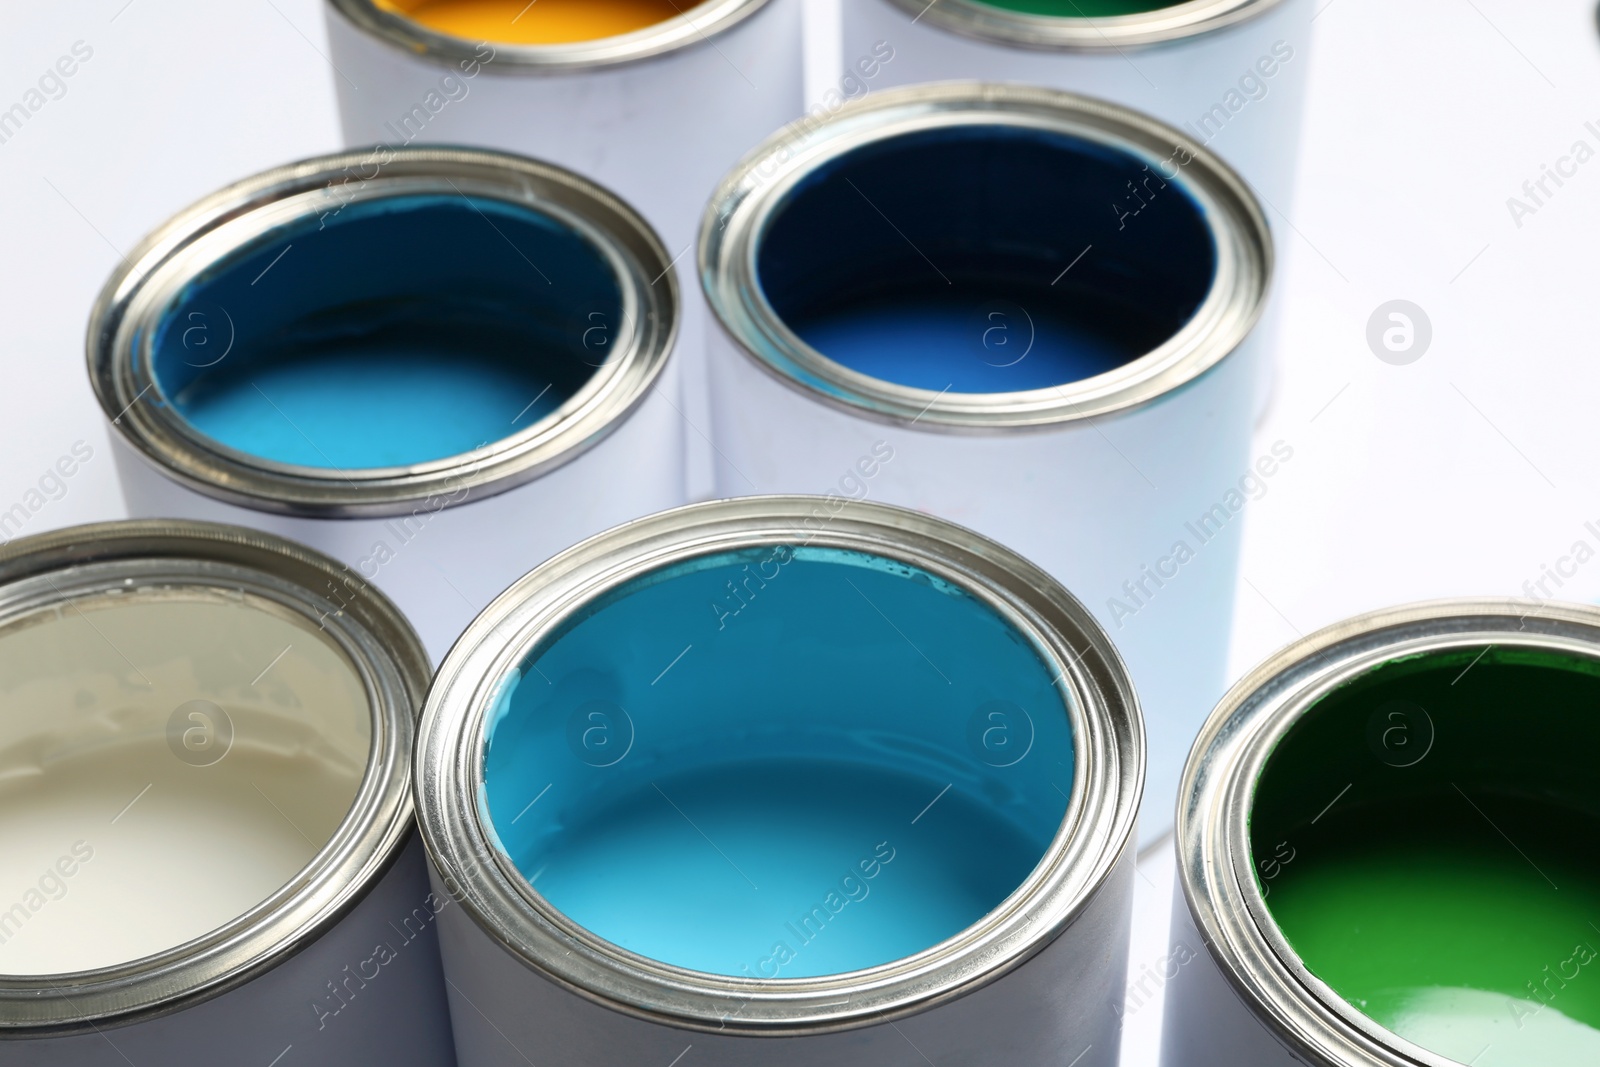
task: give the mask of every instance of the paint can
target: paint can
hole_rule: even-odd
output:
[[[1600,1045],[1600,999],[1585,984],[1600,965],[1600,936],[1593,911],[1600,888],[1593,848],[1600,806],[1592,757],[1600,738],[1600,611],[1592,606],[1501,599],[1434,602],[1387,609],[1339,623],[1283,649],[1241,680],[1212,714],[1186,768],[1177,832],[1178,880],[1162,1061],[1172,1067],[1235,1064],[1377,1067],[1592,1062]]]
[[[405,149],[337,154],[277,168],[219,191],[179,214],[144,240],[109,279],[92,313],[88,334],[89,374],[106,417],[131,514],[225,521],[275,532],[313,546],[347,564],[340,591],[377,585],[414,619],[436,661],[470,619],[511,581],[544,558],[620,521],[683,502],[681,441],[670,359],[676,329],[677,281],[665,248],[637,213],[593,184],[548,163],[477,150]]]
[[[175,522],[123,522],[63,529],[0,546],[0,1057],[7,1062],[69,1067],[216,1062],[222,1048],[229,1062],[449,1064],[453,1054],[423,849],[414,828],[410,775],[414,723],[429,676],[428,660],[414,632],[390,602],[370,589],[337,602],[324,589],[342,573],[335,562],[278,538],[235,527]]]
[[[747,149],[802,112],[803,73],[800,0],[542,0],[539,4],[449,1],[420,5],[404,0],[328,0],[327,13],[330,54],[347,145],[433,143],[477,145],[524,153],[569,168],[615,191],[640,211],[667,243],[672,260],[687,262],[705,200],[719,178]],[[698,293],[685,293],[682,321],[683,410],[693,496],[708,495],[710,454],[703,348],[706,315]],[[610,15],[612,29],[631,32],[599,37],[602,13],[632,10],[632,16]],[[473,14],[468,20],[450,18],[456,8]]]
[[[961,79],[1022,82],[1096,96],[1142,111],[1174,127],[1187,147],[1204,146],[1230,164],[1272,212],[1286,219],[1292,213],[1312,35],[1313,0],[934,0],[858,0],[844,5],[845,55],[883,39],[892,42],[896,52],[885,85]],[[1256,421],[1265,418],[1277,379],[1275,360],[1263,359],[1258,370]],[[1120,213],[1141,209],[1143,196],[1136,182],[1106,198],[1104,210]],[[1271,303],[1258,333],[1277,336],[1280,306]]]
[[[1205,151],[1173,155],[1174,131],[1126,109],[1050,90],[975,82],[890,90],[846,107],[797,145],[774,139],[751,154],[718,190],[702,230],[702,280],[722,328],[712,347],[714,417],[723,493],[821,492],[912,507],[970,526],[1030,558],[1092,607],[1128,661],[1150,729],[1149,780],[1140,840],[1148,843],[1169,828],[1187,743],[1223,691],[1242,511],[1294,453],[1288,441],[1253,459],[1249,446],[1260,341],[1254,331],[1273,266],[1265,219],[1242,182]],[[1141,213],[1121,219],[1093,208],[1108,193],[1152,174]],[[865,464],[881,447],[893,461]]]
[[[1142,778],[1142,730],[1135,697],[1115,651],[1088,611],[1054,581],[1000,545],[933,517],[866,502],[839,507],[824,497],[764,497],[702,503],[632,522],[575,547],[520,580],[471,625],[435,678],[419,736],[419,814],[438,892],[463,904],[440,913],[441,938],[460,1062],[469,1066],[552,1062],[812,1065],[919,1061],[919,1050],[943,1063],[1114,1065],[1132,896],[1134,822]]]
[[[897,55],[885,71],[889,84],[969,79],[1022,82],[1102,97],[1149,114],[1177,128],[1190,148],[1201,145],[1228,161],[1269,205],[1290,210],[1311,43],[1312,0],[1204,0],[1172,3],[1161,0],[922,0],[861,0],[844,4],[844,54],[850,57],[877,40],[891,41]]]

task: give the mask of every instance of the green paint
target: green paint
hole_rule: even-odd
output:
[[[1184,0],[1072,0],[977,0],[978,5],[1024,14],[1064,18],[1098,18],[1140,14],[1176,6]]]
[[[1600,737],[1600,671],[1594,662],[1547,653],[1496,649],[1473,649],[1393,661],[1331,693],[1310,710],[1274,751],[1257,785],[1251,821],[1252,848],[1261,887],[1278,925],[1308,969],[1369,1018],[1419,1046],[1475,1067],[1600,1062]]]

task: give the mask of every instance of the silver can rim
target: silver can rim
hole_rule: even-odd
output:
[[[1397,657],[1485,645],[1557,650],[1583,658],[1600,659],[1600,607],[1499,597],[1435,600],[1386,608],[1344,620],[1284,647],[1242,678],[1215,708],[1193,746],[1180,785],[1176,837],[1179,882],[1190,914],[1210,956],[1242,1004],[1275,1037],[1310,1062],[1338,1067],[1457,1067],[1456,1062],[1410,1042],[1360,1013],[1306,967],[1276,924],[1252,871],[1248,829],[1253,786],[1276,744],[1311,706],[1342,683]]]
[[[18,539],[0,548],[0,607],[6,614],[35,607],[53,597],[96,592],[129,579],[239,586],[317,622],[350,660],[365,686],[373,722],[366,770],[350,809],[336,830],[297,877],[249,911],[201,937],[141,959],[89,971],[43,976],[0,976],[0,1041],[87,1032],[138,1022],[179,1011],[239,987],[307,947],[359,903],[395,863],[414,830],[411,767],[415,722],[432,671],[419,637],[393,603],[332,559],[282,538],[241,527],[175,520],[136,520],[78,526]],[[47,578],[45,601],[17,602],[20,587]],[[341,591],[338,599],[324,594],[324,587]]]
[[[384,10],[371,0],[328,0],[329,6],[362,31],[408,53],[445,65],[484,60],[477,50],[481,43],[493,47],[494,72],[508,71],[513,74],[543,74],[574,73],[636,62],[706,44],[744,21],[774,0],[707,0],[674,17],[630,33],[588,41],[543,45],[522,45],[491,41],[479,42],[435,31],[398,13]]]
[[[682,1029],[753,1036],[799,1036],[858,1028],[913,1014],[992,982],[1039,953],[1091,904],[1130,848],[1144,777],[1144,730],[1131,680],[1110,639],[1085,607],[1050,577],[1008,549],[967,529],[912,510],[865,502],[852,503],[817,531],[804,525],[832,512],[823,497],[767,496],[703,502],[641,518],[591,538],[542,565],[509,588],[473,622],[440,668],[425,707],[417,748],[418,817],[425,846],[449,893],[485,933],[532,971],[611,1010]],[[608,589],[668,564],[730,550],[788,543],[841,547],[903,560],[978,596],[1023,634],[1061,671],[1057,684],[1074,727],[1077,763],[1068,812],[1037,868],[995,911],[953,938],[905,959],[863,971],[806,979],[750,979],[686,970],[634,954],[594,936],[547,903],[495,848],[477,813],[485,715],[507,670],[565,618]]]
[[[266,171],[223,188],[183,210],[143,239],[108,278],[90,314],[86,342],[90,382],[114,433],[165,476],[203,495],[258,511],[317,518],[384,517],[407,514],[421,501],[480,499],[518,487],[578,457],[605,439],[644,402],[661,376],[676,342],[680,320],[679,285],[669,252],[649,224],[625,202],[597,184],[561,167],[509,153],[471,148],[393,148],[382,145],[310,158]],[[428,193],[500,199],[558,219],[590,241],[617,274],[628,332],[626,343],[558,411],[523,430],[468,453],[409,466],[344,470],[278,463],[229,448],[195,431],[163,398],[151,366],[151,326],[164,312],[182,284],[232,251],[280,226],[334,215],[349,204]]]
[[[974,0],[882,0],[947,31],[984,42],[1039,50],[1108,53],[1123,49],[1181,42],[1258,17],[1285,0],[1188,0],[1146,12],[1114,16],[1069,18],[1016,12]]]
[[[733,345],[759,367],[812,398],[882,422],[954,432],[988,432],[1056,426],[1140,406],[1177,389],[1220,362],[1244,342],[1263,313],[1273,271],[1273,243],[1266,217],[1248,185],[1225,163],[1178,130],[1131,109],[1074,93],[1010,83],[946,82],[886,90],[849,103],[821,124],[802,119],[779,131],[747,155],[715,190],[701,224],[699,262],[701,283],[720,328]],[[814,168],[871,143],[925,130],[980,125],[1004,125],[1045,130],[1102,143],[1156,167],[1183,152],[1192,158],[1161,178],[1189,192],[1212,234],[1218,255],[1209,293],[1187,324],[1154,350],[1108,373],[1054,387],[1009,393],[953,394],[902,386],[850,370],[803,342],[782,320],[760,290],[756,258],[767,227],[792,190]]]

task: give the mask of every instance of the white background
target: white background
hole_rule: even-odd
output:
[[[1324,0],[1316,21],[1300,190],[1292,218],[1273,217],[1284,259],[1285,324],[1276,396],[1260,431],[1260,449],[1281,438],[1296,454],[1248,511],[1233,665],[1236,674],[1285,642],[1350,614],[1405,600],[1461,594],[1516,594],[1581,539],[1599,549],[1600,501],[1593,415],[1600,392],[1594,240],[1600,232],[1600,157],[1586,163],[1518,227],[1506,202],[1581,139],[1600,152],[1600,49],[1592,0]],[[0,512],[26,500],[43,473],[82,439],[95,456],[29,519],[25,532],[123,515],[102,418],[86,381],[82,338],[90,302],[120,254],[166,217],[214,188],[272,165],[340,147],[319,0],[78,0],[72,4],[7,2],[0,31],[0,111],[17,102],[79,40],[94,54],[0,150]],[[1432,345],[1415,364],[1394,367],[1375,358],[1364,337],[1371,312],[1393,298],[1418,303],[1432,320]],[[1170,866],[1163,857],[1146,865],[1144,927],[1130,965],[1155,962]],[[1600,590],[1600,558],[1566,581],[1561,596],[1592,601]],[[1150,1009],[1138,1014],[1130,1058],[1148,1061]]]

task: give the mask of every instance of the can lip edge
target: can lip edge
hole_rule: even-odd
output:
[[[1260,17],[1290,0],[1188,0],[1149,11],[1117,16],[1071,18],[1027,14],[972,0],[880,0],[967,40],[1037,51],[1100,54],[1126,49],[1182,44]]]
[[[284,604],[322,626],[351,662],[366,689],[373,729],[365,770],[349,810],[312,859],[290,880],[300,888],[285,895],[283,887],[219,928],[150,956],[102,968],[51,975],[0,975],[0,1045],[119,1028],[179,1012],[241,987],[301,952],[361,904],[398,861],[416,826],[410,781],[415,721],[431,670],[419,637],[387,596],[366,582],[340,605],[317,596],[299,577],[314,574],[337,580],[347,569],[314,550],[263,531],[209,522],[160,519],[101,522],[47,531],[0,544],[0,597],[11,583],[88,566],[166,564],[177,574],[186,566],[203,580],[205,568],[218,566],[264,579],[262,588],[299,602]],[[280,898],[271,910],[257,914],[273,898]],[[317,619],[321,607],[338,608]]]
[[[1457,1062],[1406,1040],[1357,1011],[1311,973],[1273,922],[1258,888],[1244,885],[1238,865],[1247,845],[1249,769],[1260,765],[1277,739],[1308,709],[1348,679],[1398,655],[1482,643],[1543,647],[1559,645],[1600,659],[1600,606],[1574,602],[1533,602],[1514,596],[1481,596],[1428,600],[1381,608],[1338,621],[1277,650],[1238,681],[1214,708],[1191,749],[1180,783],[1175,835],[1179,892],[1212,960],[1240,1003],[1272,1035],[1302,1054],[1310,1053],[1343,1067],[1454,1067]]]
[[[1220,158],[1177,129],[1133,109],[1078,93],[1005,82],[947,81],[893,88],[851,101],[820,124],[804,129],[805,118],[780,129],[741,159],[714,190],[699,228],[699,283],[717,327],[740,354],[790,388],[814,400],[877,422],[952,434],[1049,430],[1150,404],[1203,375],[1251,340],[1267,306],[1275,271],[1275,250],[1265,212],[1247,183]],[[1157,348],[1105,374],[1028,392],[962,394],[916,389],[864,375],[835,362],[797,338],[761,294],[753,263],[766,222],[781,208],[794,184],[818,166],[870,144],[916,132],[985,122],[1041,129],[1105,143],[1135,157],[1159,158],[1166,145],[1191,157],[1163,179],[1186,188],[1217,247],[1211,289],[1191,318]],[[757,178],[770,162],[770,176]]]
[[[531,45],[464,38],[436,31],[397,12],[382,10],[371,0],[325,0],[328,13],[336,12],[357,30],[408,55],[443,66],[474,61],[500,65],[492,69],[522,76],[573,74],[624,67],[648,60],[669,57],[709,43],[778,0],[704,0],[709,18],[697,23],[694,9],[627,34],[557,45]],[[487,45],[494,51],[488,62],[475,49]]]
[[[437,874],[482,932],[533,972],[592,1002],[635,1017],[693,1030],[777,1037],[849,1030],[911,1015],[995,981],[1030,959],[1072,925],[1104,888],[1117,865],[1134,847],[1134,827],[1144,779],[1144,729],[1130,678],[1108,637],[1081,602],[1021,557],[962,527],[911,510],[864,502],[842,512],[808,543],[875,551],[925,569],[966,589],[999,589],[998,575],[1007,574],[1015,586],[1003,591],[1023,607],[1002,616],[1025,632],[1064,621],[1072,636],[1043,634],[1053,651],[1085,644],[1061,684],[1070,686],[1079,768],[1064,821],[1032,872],[995,911],[948,941],[883,967],[810,979],[755,980],[692,971],[635,956],[578,927],[548,904],[535,908],[526,889],[507,876],[478,820],[468,764],[479,753],[485,700],[502,660],[514,659],[526,642],[606,588],[682,559],[765,543],[790,543],[807,536],[801,522],[825,497],[770,496],[701,502],[626,523],[569,549],[515,583],[471,625],[441,666],[425,709],[417,747],[418,822]],[[914,541],[865,546],[860,537],[876,532]],[[971,573],[955,573],[950,563],[962,558],[974,565]],[[619,557],[635,559],[635,567],[619,574]],[[932,561],[930,545],[952,554]],[[1023,617],[1034,608],[1049,619]]]
[[[654,229],[630,204],[605,187],[561,166],[513,153],[472,147],[375,145],[346,149],[277,166],[223,187],[181,209],[144,237],[106,279],[89,314],[85,344],[89,381],[112,432],[162,476],[205,496],[256,511],[310,518],[382,518],[409,514],[416,505],[465,492],[469,497],[444,506],[485,499],[521,486],[575,460],[619,428],[651,396],[679,342],[682,320],[681,286],[669,253]],[[415,194],[420,182],[470,182],[474,195],[490,195],[578,226],[622,272],[617,279],[625,301],[638,305],[634,345],[619,359],[590,378],[578,392],[581,404],[554,421],[547,420],[471,452],[405,467],[347,471],[279,465],[209,442],[174,412],[140,402],[156,382],[146,382],[141,354],[130,349],[130,334],[155,322],[168,303],[133,309],[177,257],[227,226],[297,198],[303,201],[296,218],[316,217],[314,194],[323,189],[332,204],[344,204],[331,189],[339,177],[358,188],[351,200]],[[187,277],[227,256],[225,252],[189,269]],[[379,170],[371,179],[350,175],[364,166]]]

